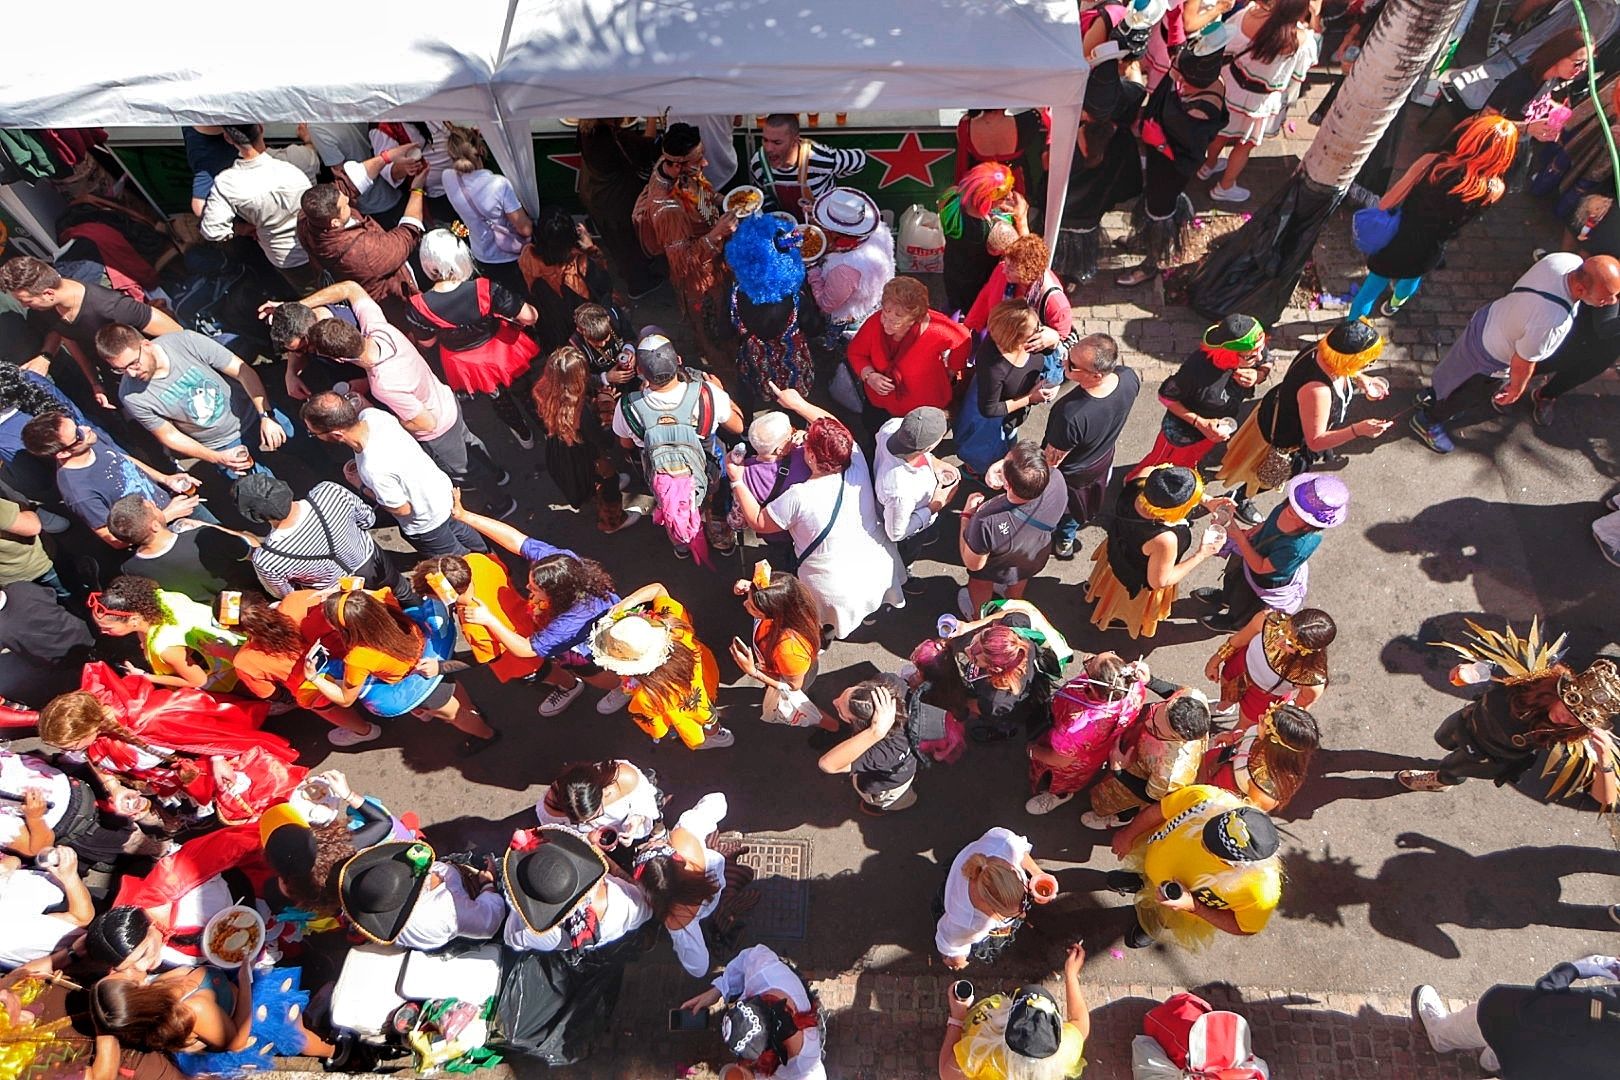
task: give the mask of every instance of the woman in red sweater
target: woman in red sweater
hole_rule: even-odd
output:
[[[927,286],[913,277],[894,277],[883,288],[881,309],[865,321],[847,348],[848,362],[865,398],[862,420],[874,432],[883,422],[924,405],[951,411],[955,384],[963,375],[970,350],[970,335],[965,327],[930,307]]]

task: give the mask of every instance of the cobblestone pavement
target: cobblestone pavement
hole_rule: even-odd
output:
[[[1240,1012],[1250,1023],[1254,1051],[1269,1062],[1275,1080],[1471,1080],[1484,1076],[1474,1054],[1437,1054],[1430,1048],[1405,999],[1342,993],[1272,992],[1213,984],[1191,988],[1215,1007]],[[879,972],[847,972],[819,979],[807,971],[831,1017],[828,1028],[827,1073],[837,1080],[923,1080],[937,1075],[935,1064],[944,1030],[947,994],[957,975],[943,971],[924,975],[896,975]],[[678,968],[644,965],[632,967],[614,1027],[613,1053],[552,1075],[622,1080],[659,1080],[684,1076],[707,1080],[726,1058],[712,1033],[670,1033],[663,1030],[667,1008],[690,995],[692,983]],[[1142,1030],[1142,1018],[1152,1006],[1184,988],[1140,985],[1094,985],[1086,981],[1088,972],[1081,974],[1093,1025],[1087,1045],[1085,1080],[1130,1080],[1130,1043]],[[1055,995],[1062,1001],[1061,983],[1051,982]],[[995,985],[1016,986],[1010,975]],[[982,981],[976,985],[982,994],[991,990]]]

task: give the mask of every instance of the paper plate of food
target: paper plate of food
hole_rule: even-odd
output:
[[[782,221],[791,229],[797,229],[799,225],[798,219],[792,214],[784,210],[770,211],[770,216]]]
[[[820,227],[814,224],[808,224],[799,228],[798,232],[802,238],[801,255],[805,265],[812,265],[819,261],[825,253],[827,245],[826,235]]]
[[[764,194],[760,188],[750,185],[742,185],[725,194],[723,204],[726,211],[734,213],[740,217],[751,216],[758,213],[764,202]]]
[[[266,942],[266,928],[262,917],[254,908],[238,904],[223,909],[210,919],[204,929],[201,945],[205,957],[214,965],[225,968],[235,968],[257,956]]]

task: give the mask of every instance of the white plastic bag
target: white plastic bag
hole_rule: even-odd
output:
[[[1132,1080],[1183,1080],[1183,1073],[1180,1067],[1176,1066],[1156,1040],[1146,1035],[1138,1035],[1132,1041]]]
[[[762,704],[762,718],[765,722],[795,727],[812,727],[820,724],[822,715],[820,710],[803,691],[794,689],[781,693],[773,686],[767,686]]]
[[[896,256],[896,270],[903,273],[943,273],[945,239],[938,214],[918,204],[913,204],[901,215]]]

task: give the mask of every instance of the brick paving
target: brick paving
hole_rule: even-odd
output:
[[[1485,1075],[1471,1053],[1436,1055],[1410,1014],[1407,999],[1297,990],[1283,993],[1210,984],[1191,988],[1215,1006],[1241,1013],[1250,1021],[1254,1050],[1268,1061],[1277,1080],[1474,1080]],[[880,971],[851,971],[823,977],[807,971],[828,1013],[827,1074],[837,1080],[923,1080],[937,1075],[935,1064],[944,1028],[948,990],[958,975],[941,970],[928,974],[892,974]],[[552,1075],[620,1080],[711,1079],[726,1057],[712,1033],[670,1033],[664,1030],[667,1010],[696,992],[700,985],[672,965],[644,963],[631,967],[608,1046],[586,1063]],[[1081,974],[1093,1025],[1087,1049],[1086,1080],[1131,1080],[1130,1046],[1148,1009],[1182,988],[1166,986],[1092,984],[1087,977],[1106,965],[1106,955]],[[981,994],[1018,985],[1017,973],[1005,973],[993,984],[981,973],[971,973]],[[1047,980],[1061,1000],[1061,983]]]

